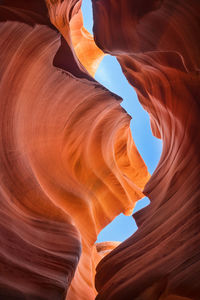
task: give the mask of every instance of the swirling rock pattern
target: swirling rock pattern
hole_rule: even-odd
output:
[[[0,133],[1,137],[0,158],[0,205],[0,239],[1,243],[0,254],[0,298],[5,300],[26,299],[49,299],[54,300],[61,299],[86,300],[94,299],[96,294],[94,283],[95,267],[103,255],[115,247],[116,243],[94,246],[98,233],[120,213],[130,214],[137,200],[143,197],[142,189],[149,178],[149,173],[133,142],[129,126],[130,118],[120,105],[121,99],[98,84],[88,73],[77,57],[72,43],[73,35],[70,30],[70,21],[79,14],[81,1],[45,1],[3,0],[0,4],[0,79],[1,98],[0,103]],[[93,60],[88,60],[87,68],[94,71]],[[94,59],[98,59],[99,51]]]
[[[132,300],[177,300],[200,299],[200,240],[199,235],[200,207],[199,203],[200,193],[200,135],[199,115],[200,111],[200,78],[199,74],[200,60],[200,42],[199,38],[200,18],[200,2],[196,0],[131,1],[123,0],[117,2],[113,0],[93,1],[95,39],[100,48],[106,52],[116,56],[126,77],[136,90],[140,101],[150,115],[153,134],[163,139],[163,150],[161,158],[156,170],[143,191],[151,199],[151,205],[133,215],[139,227],[137,232],[107,255],[97,266],[96,285],[98,292],[97,300],[117,300],[121,299]]]

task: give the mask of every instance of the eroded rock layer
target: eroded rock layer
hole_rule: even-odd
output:
[[[96,50],[94,57],[83,66],[76,55],[73,45],[73,32],[70,32],[70,21],[79,14],[81,1],[47,1],[47,7],[44,1],[5,0],[0,2],[0,91],[1,95],[0,104],[0,175],[1,179],[0,188],[0,242],[0,298],[8,300],[20,299],[47,299],[54,300],[67,298],[73,300],[87,300],[94,299],[96,294],[94,283],[95,267],[104,254],[113,249],[117,244],[102,245],[94,246],[98,233],[120,213],[130,214],[137,200],[143,196],[142,190],[149,177],[148,171],[133,142],[129,126],[130,118],[120,105],[121,99],[98,84],[85,69],[93,73],[102,54],[101,50]],[[85,52],[87,48],[87,36],[83,41]],[[88,49],[92,46],[91,36],[88,42]],[[71,25],[77,34],[76,22]],[[78,58],[84,57],[79,48]]]
[[[200,240],[199,236],[200,224],[200,207],[199,203],[200,195],[200,125],[199,121],[200,109],[200,77],[199,73],[200,63],[200,41],[199,37],[200,23],[200,2],[196,0],[171,0],[155,1],[101,0],[97,1],[93,0],[95,40],[102,50],[116,56],[122,67],[123,72],[138,94],[139,99],[143,106],[150,114],[152,129],[155,136],[163,138],[163,153],[157,168],[143,191],[151,199],[151,204],[146,208],[133,215],[139,227],[138,231],[126,241],[122,243],[102,260],[97,267],[96,284],[98,295],[96,299],[101,300],[137,300],[177,300],[200,299]]]

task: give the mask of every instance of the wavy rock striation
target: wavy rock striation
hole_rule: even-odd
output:
[[[108,91],[93,79],[77,57],[73,45],[73,35],[70,31],[70,21],[79,14],[80,1],[47,1],[47,7],[43,1],[3,0],[0,4],[0,89],[1,93],[0,106],[0,134],[1,138],[0,157],[0,222],[1,226],[0,233],[0,298],[8,300],[20,299],[50,299],[56,300],[65,298],[75,300],[95,298],[94,276],[96,264],[104,255],[117,246],[117,243],[94,245],[99,232],[120,213],[130,214],[137,200],[143,197],[142,190],[149,177],[148,171],[133,142],[129,126],[130,118],[120,105],[121,99]],[[88,60],[86,67],[94,73],[94,59]],[[98,60],[102,53],[98,50],[94,58]],[[86,39],[83,48],[87,50]]]
[[[121,65],[123,71],[130,83],[137,91],[140,102],[150,115],[153,134],[163,140],[163,152],[157,168],[143,191],[151,199],[151,204],[147,207],[133,215],[139,227],[138,231],[126,241],[122,243],[104,258],[97,267],[96,286],[98,293],[97,300],[133,300],[177,300],[200,299],[200,240],[199,236],[200,224],[200,207],[199,203],[200,193],[200,127],[199,123],[200,105],[200,77],[199,73],[200,61],[200,42],[199,38],[200,14],[200,2],[196,0],[168,0],[158,1],[154,0],[146,1],[137,0],[133,1],[123,0],[116,1],[112,0],[93,1],[94,21],[94,30],[96,43],[105,52],[116,56]]]

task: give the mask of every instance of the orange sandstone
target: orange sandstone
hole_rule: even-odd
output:
[[[135,202],[143,196],[142,190],[149,177],[147,169],[133,142],[130,130],[130,118],[120,105],[121,99],[104,88],[93,79],[88,72],[93,73],[102,54],[94,45],[94,57],[85,62],[85,68],[80,61],[86,51],[90,57],[91,40],[83,38],[77,50],[79,60],[73,47],[76,43],[78,19],[70,24],[73,19],[81,17],[79,13],[80,1],[47,1],[48,12],[43,1],[13,1],[5,0],[0,6],[0,11],[4,13],[0,25],[1,36],[0,45],[1,52],[0,81],[1,98],[0,103],[0,132],[1,136],[0,159],[1,182],[0,187],[1,215],[0,284],[0,294],[3,299],[49,299],[57,300],[62,299],[67,295],[67,300],[91,300],[95,298],[96,292],[94,285],[95,268],[103,254],[95,245],[98,233],[121,212],[128,213],[133,209]],[[113,249],[115,244],[106,248]]]

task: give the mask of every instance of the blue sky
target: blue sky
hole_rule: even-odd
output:
[[[111,91],[122,97],[123,99],[122,105],[128,113],[132,116],[131,127],[132,135],[135,143],[148,168],[149,172],[152,174],[156,167],[160,158],[162,149],[162,142],[153,136],[151,131],[149,117],[146,111],[142,107],[138,100],[137,96],[134,90],[130,85],[123,74],[120,66],[115,57],[108,55],[106,55],[102,61],[96,73],[95,79]],[[103,229],[99,235],[97,242],[108,241],[123,241],[135,232],[138,229],[132,216],[128,217],[121,214],[115,218],[113,222]],[[82,7],[85,28],[91,33],[93,25],[92,6],[91,0],[83,0]],[[146,197],[137,202],[134,212],[139,210],[149,204],[149,199]]]

